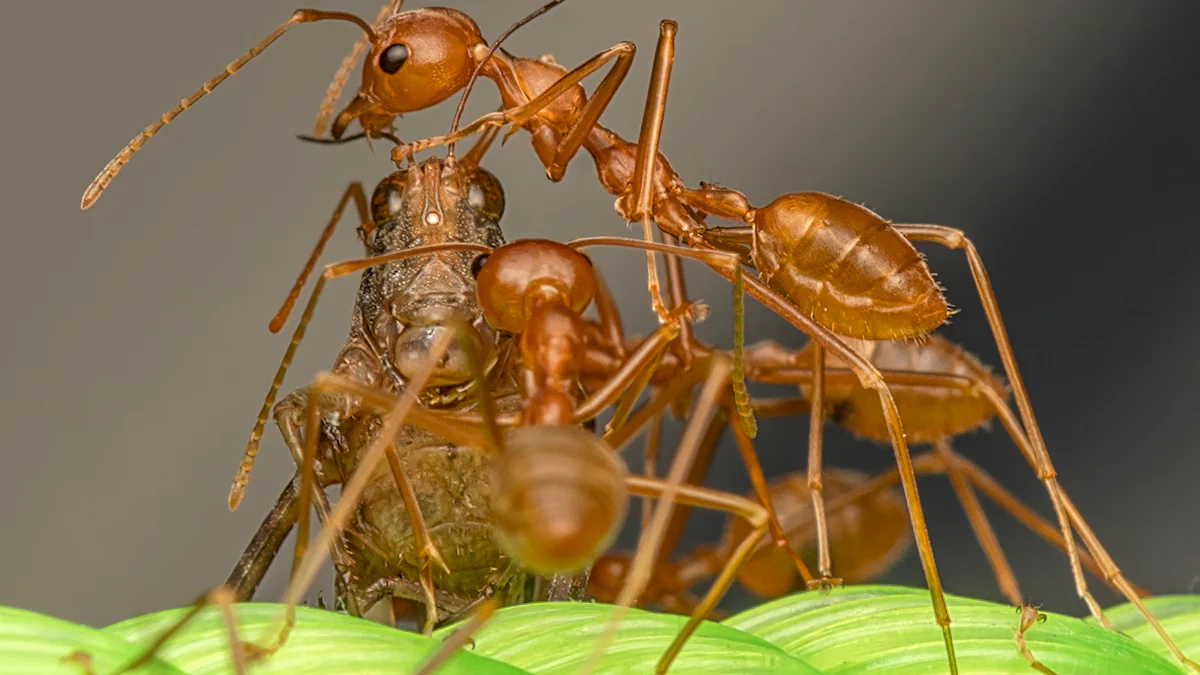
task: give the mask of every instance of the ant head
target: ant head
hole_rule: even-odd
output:
[[[362,85],[356,96],[337,117],[332,128],[333,138],[340,138],[353,120],[358,119],[365,132],[373,136],[389,127],[395,116],[431,107],[447,99],[465,86],[476,65],[472,52],[485,43],[478,27],[466,14],[448,8],[428,8],[397,13],[377,28],[363,67]]]
[[[548,298],[558,298],[574,312],[581,313],[590,303],[595,293],[595,280],[590,259],[574,249],[561,243],[540,239],[527,239],[509,243],[477,259],[471,269],[476,278],[480,306],[488,323],[499,330],[517,334],[522,333],[537,303]]]

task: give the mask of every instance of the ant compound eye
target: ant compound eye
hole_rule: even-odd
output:
[[[477,277],[489,258],[489,254],[482,254],[476,258],[473,262],[470,270],[473,277]]]
[[[379,66],[386,74],[395,74],[402,67],[409,57],[410,53],[408,47],[401,43],[397,43],[390,46],[382,52],[379,58]]]

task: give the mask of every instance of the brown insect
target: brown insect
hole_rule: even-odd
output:
[[[627,490],[662,499],[652,531],[661,531],[673,500],[726,510],[750,519],[753,526],[729,567],[734,570],[767,528],[768,513],[762,505],[739,497],[679,484],[699,444],[699,432],[713,414],[720,389],[731,381],[732,365],[721,353],[691,367],[687,378],[693,383],[703,377],[704,385],[670,475],[663,481],[629,476],[611,447],[577,426],[606,407],[654,363],[678,333],[677,323],[666,324],[634,351],[611,382],[576,406],[572,392],[578,391],[578,373],[586,356],[587,326],[579,315],[592,299],[594,284],[590,262],[571,247],[535,239],[507,244],[476,262],[479,304],[494,329],[518,335],[519,382],[523,382],[525,403],[520,413],[494,415],[489,397],[483,397],[479,414],[438,411],[415,405],[414,389],[429,379],[431,367],[450,346],[450,335],[439,335],[419,377],[413,376],[358,464],[314,549],[323,551],[363,494],[371,474],[387,449],[386,439],[404,424],[421,426],[459,445],[486,448],[494,455],[490,499],[493,521],[508,553],[526,567],[542,575],[577,572],[587,566],[609,543],[623,517]],[[318,377],[313,387],[323,391],[343,391],[363,401],[391,407],[391,399],[347,378],[330,375]],[[659,666],[663,669],[728,586],[716,584]],[[654,535],[649,535],[621,603],[629,605],[654,558]],[[294,603],[310,581],[321,559],[312,555],[299,565],[284,602]],[[479,251],[477,244],[431,245],[403,252],[407,258],[435,248]],[[377,258],[337,266],[340,271],[382,261]],[[616,243],[620,240],[597,239],[574,242],[575,246]],[[286,636],[286,623],[282,634],[262,651],[273,652]],[[315,435],[305,446],[306,457],[315,454]],[[473,340],[463,340],[461,348],[474,352]],[[483,371],[474,360],[478,381]],[[310,430],[315,416],[310,402]],[[381,257],[397,259],[401,253]]]

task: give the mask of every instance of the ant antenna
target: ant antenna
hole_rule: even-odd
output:
[[[450,131],[451,135],[457,130],[469,95],[482,69],[502,43],[519,28],[564,2],[566,0],[552,0],[514,24],[493,43],[485,56],[475,68],[465,87],[454,116]],[[449,143],[447,150],[447,155],[452,158],[454,154],[454,143]]]

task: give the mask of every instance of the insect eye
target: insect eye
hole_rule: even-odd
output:
[[[475,211],[494,220],[499,221],[503,214],[505,206],[504,191],[497,178],[489,172],[477,167],[471,174],[467,191],[467,203]]]
[[[394,43],[382,52],[379,58],[379,66],[386,74],[395,74],[402,67],[409,57],[409,50],[407,46],[401,43]]]
[[[486,263],[489,257],[489,254],[482,254],[473,261],[471,268],[471,272],[472,276],[477,278],[482,268]]]

